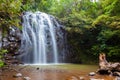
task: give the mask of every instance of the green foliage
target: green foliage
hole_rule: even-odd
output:
[[[2,62],[3,54],[4,54],[8,52],[7,50],[1,49],[0,52],[0,66],[1,68],[4,64],[3,60]]]
[[[97,20],[93,21],[92,26],[100,26],[98,25],[102,26],[106,26],[114,29],[120,29],[120,17],[116,16],[112,16],[106,15],[102,14],[104,15],[97,16],[99,17],[95,19]]]
[[[0,52],[1,56],[2,55],[8,52],[7,50],[3,49],[1,49]]]
[[[115,56],[119,55],[120,48],[119,44],[120,46],[120,33],[119,35],[120,29],[120,19],[118,10],[117,10],[118,8],[114,9],[112,8],[117,7],[115,6],[119,7],[119,5],[114,5],[117,4],[116,2],[120,3],[119,2],[118,0],[105,0],[100,3],[92,3],[86,0],[85,2],[84,0],[80,2],[76,2],[78,3],[76,6],[72,7],[71,12],[62,18],[61,19],[66,26],[71,28],[67,28],[68,32],[74,32],[73,34],[77,33],[76,34],[78,35],[71,35],[71,34],[68,36],[69,39],[69,45],[70,43],[73,47],[73,50],[77,50],[74,53],[76,54],[77,53],[79,57],[81,57],[81,53],[94,55],[99,56],[97,55],[101,52],[105,52],[108,56],[109,57],[115,55]],[[73,36],[71,37],[69,37],[69,36]],[[114,11],[114,16],[113,14]],[[73,42],[70,42],[71,41]]]
[[[21,13],[20,12],[21,10],[22,0],[0,0],[0,29],[1,27],[3,31],[2,35],[3,33],[3,35],[7,33],[6,32],[10,26],[15,26],[19,27],[20,23],[19,25],[20,21],[20,19],[19,18]]]
[[[53,2],[51,3],[53,3],[49,10],[49,13],[54,15],[60,18],[63,17],[67,16],[67,13],[68,15],[71,11],[72,5],[73,7],[73,1],[75,0],[62,0],[56,1],[58,0],[53,0]]]
[[[0,66],[1,68],[4,64],[0,59]]]
[[[114,47],[110,46],[112,47],[108,47],[109,52],[108,55],[111,56],[115,56],[113,55],[118,56],[120,56],[119,52],[120,54],[120,48],[119,50],[120,46],[112,46]]]
[[[104,10],[105,14],[111,15],[114,16],[119,15],[120,17],[120,12],[119,14],[120,10],[119,7],[120,7],[119,3],[120,5],[120,0],[105,0],[103,1],[102,2],[102,6]]]

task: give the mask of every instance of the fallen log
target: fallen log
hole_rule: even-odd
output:
[[[120,76],[120,63],[118,62],[113,63],[109,62],[106,60],[106,56],[105,53],[101,53],[99,56],[99,70],[98,68],[97,72],[102,75],[108,74],[107,75]]]

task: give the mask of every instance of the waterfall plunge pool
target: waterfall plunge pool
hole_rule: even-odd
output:
[[[71,64],[59,64],[57,65],[24,65],[14,66],[10,67],[14,69],[12,70],[13,69],[3,71],[2,74],[2,75],[6,75],[4,76],[0,76],[1,78],[1,80],[23,80],[23,77],[28,77],[32,78],[29,80],[80,80],[80,78],[84,77],[85,80],[90,80],[92,78],[104,80],[114,80],[115,77],[106,75],[100,75],[96,74],[95,76],[89,76],[90,71],[91,72],[95,72],[98,68],[98,65],[87,65]],[[13,75],[18,73],[20,73],[24,76],[18,78],[14,78]]]

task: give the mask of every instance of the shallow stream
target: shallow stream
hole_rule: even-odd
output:
[[[95,76],[89,76],[89,73],[92,72],[97,72],[95,71],[99,68],[98,67],[97,65],[86,65],[70,64],[60,64],[58,65],[24,65],[16,66],[12,66],[8,69],[4,69],[2,72],[2,74],[0,74],[0,80],[25,80],[22,78],[27,77],[31,78],[29,79],[32,80],[82,80],[83,77],[84,79],[85,80],[92,80],[94,77],[94,79],[105,80],[115,80],[114,78],[116,77],[105,75],[100,75],[96,74]],[[12,77],[16,74],[18,73],[21,73],[22,75],[22,77]]]

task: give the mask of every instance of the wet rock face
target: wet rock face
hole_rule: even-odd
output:
[[[13,26],[9,28],[8,33],[4,38],[3,36],[2,42],[2,46],[5,50],[6,49],[11,53],[15,53],[18,48],[19,48],[21,40],[21,32],[17,27]]]

